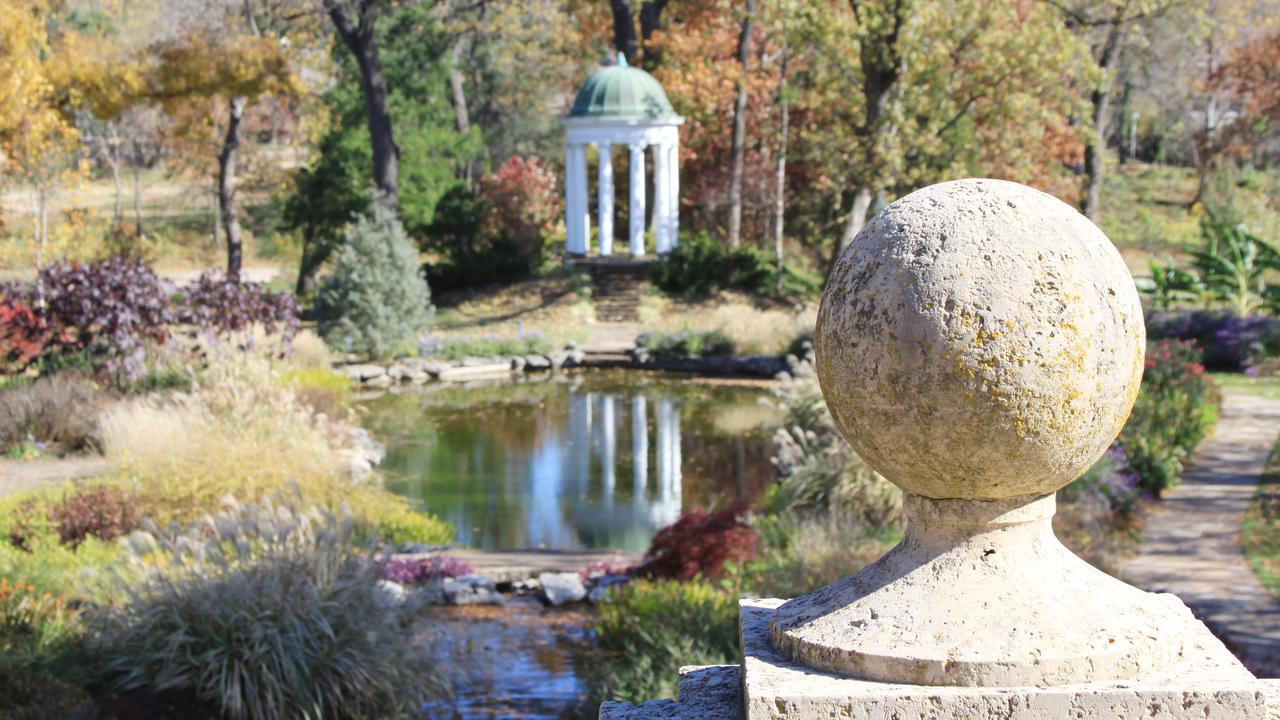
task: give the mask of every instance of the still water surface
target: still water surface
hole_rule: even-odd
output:
[[[454,523],[458,544],[487,549],[573,549],[607,547],[642,552],[656,531],[678,518],[682,509],[758,497],[773,476],[770,462],[771,438],[782,416],[763,387],[698,381],[689,377],[620,371],[592,371],[573,374],[525,378],[519,381],[461,386],[440,384],[409,388],[363,402],[365,427],[389,448],[382,470],[390,489],[420,501],[425,509]]]

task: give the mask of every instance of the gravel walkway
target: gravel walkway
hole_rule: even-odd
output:
[[[90,456],[58,459],[41,459],[25,461],[0,459],[0,497],[13,493],[32,489],[43,486],[59,484],[106,474],[110,471],[110,465],[105,458]]]
[[[1260,584],[1244,559],[1241,543],[1241,525],[1280,429],[1280,402],[1228,391],[1225,395],[1221,419],[1212,437],[1204,441],[1194,456],[1194,466],[1186,472],[1181,483],[1162,499],[1147,517],[1137,555],[1123,566],[1125,580],[1150,591],[1171,592],[1182,598],[1191,608],[1258,677],[1280,677],[1280,603]]]

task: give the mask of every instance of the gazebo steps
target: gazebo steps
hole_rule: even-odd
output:
[[[605,322],[631,322],[637,320],[637,312],[642,301],[647,280],[647,262],[638,262],[629,258],[620,262],[607,258],[601,258],[594,262],[581,264],[588,268],[592,279],[592,297],[594,302],[596,319]]]

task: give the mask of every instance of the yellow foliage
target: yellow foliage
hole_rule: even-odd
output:
[[[119,46],[100,35],[85,35],[73,31],[65,33],[58,39],[48,61],[48,76],[60,97],[64,111],[86,106],[100,120],[114,120],[130,107],[138,103],[146,92],[145,62],[126,56]]]
[[[203,35],[187,35],[151,48],[156,61],[148,79],[151,93],[167,112],[174,112],[178,106],[194,97],[233,96],[255,97],[262,94],[291,95],[301,93],[302,83],[293,70],[286,46],[272,37],[240,36],[228,41],[216,42]]]
[[[50,163],[65,154],[78,138],[78,133],[59,110],[54,84],[51,80],[46,26],[47,4],[42,0],[0,0],[0,151],[3,155],[3,169],[8,173],[37,184],[56,174]]]

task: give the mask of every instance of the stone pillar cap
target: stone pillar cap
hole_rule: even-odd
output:
[[[886,207],[861,232],[835,265],[822,298],[815,334],[817,372],[827,405],[844,437],[873,468],[908,492],[932,498],[995,499],[1054,492],[1087,470],[1118,435],[1136,397],[1143,369],[1145,334],[1142,308],[1132,279],[1118,251],[1096,226],[1066,203],[1032,188],[1006,181],[970,179],[937,184],[912,193]]]
[[[1100,572],[1070,553],[1053,535],[1054,492],[1090,468],[1122,429],[1135,399],[1143,370],[1145,339],[1142,310],[1132,278],[1118,252],[1100,230],[1070,206],[1042,192],[1012,182],[973,179],[942,183],[910,194],[883,209],[843,253],[826,284],[815,332],[817,371],[825,400],[842,435],[871,466],[906,491],[907,533],[902,543],[861,573],[778,607],[770,623],[773,648],[800,665],[869,680],[925,685],[1050,686],[1135,677],[1162,669],[1179,658],[1195,619],[1176,598],[1142,592]]]

